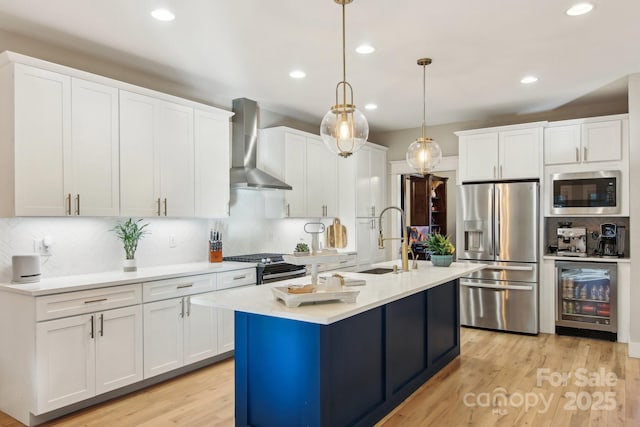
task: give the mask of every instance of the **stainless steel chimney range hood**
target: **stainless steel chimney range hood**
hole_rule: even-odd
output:
[[[240,189],[273,189],[292,190],[291,186],[263,171],[257,168],[258,116],[258,107],[255,101],[245,98],[233,99],[232,103],[234,115],[232,121],[232,163],[230,171],[230,182],[231,188]]]

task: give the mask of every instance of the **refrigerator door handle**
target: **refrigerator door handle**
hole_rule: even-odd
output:
[[[460,285],[463,286],[481,288],[486,288],[504,291],[505,290],[516,290],[533,291],[533,285],[498,285],[482,283],[470,282],[464,281],[460,281]]]
[[[495,256],[494,247],[494,243],[495,227],[494,220],[495,210],[494,212],[495,207],[495,203],[493,203],[494,199],[494,193],[495,189],[492,185],[489,191],[489,200],[492,201],[491,210],[492,208],[491,215],[491,232],[489,242],[489,253],[493,256]]]
[[[496,216],[497,220],[496,221],[495,244],[496,248],[495,253],[496,257],[500,257],[501,226],[501,220],[502,198],[502,191],[498,188],[496,188]]]
[[[533,266],[510,266],[492,265],[488,265],[483,269],[492,270],[501,270],[520,271],[533,271]]]

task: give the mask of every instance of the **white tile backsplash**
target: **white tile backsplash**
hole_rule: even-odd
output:
[[[142,267],[204,261],[208,259],[207,249],[209,230],[213,228],[222,233],[224,256],[258,252],[291,252],[297,242],[302,240],[310,244],[311,236],[303,231],[304,223],[318,219],[266,219],[266,212],[278,197],[278,192],[239,190],[231,193],[230,209],[231,217],[222,219],[176,219],[148,218],[150,233],[140,241],[136,255],[138,265]],[[44,277],[50,277],[116,270],[121,268],[124,255],[121,243],[110,230],[120,218],[51,217],[44,218],[27,217],[23,218],[0,218],[0,282],[8,282],[12,278],[11,255],[33,252],[33,240],[52,236],[51,256],[42,257],[42,272]],[[176,247],[170,248],[170,236],[175,236]]]

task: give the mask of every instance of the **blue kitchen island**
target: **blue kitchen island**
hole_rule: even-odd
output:
[[[483,265],[455,263],[449,268],[432,267],[429,262],[420,262],[419,268],[405,273],[378,275],[343,273],[348,278],[366,279],[367,285],[356,288],[361,291],[355,303],[330,302],[290,308],[273,298],[270,286],[283,286],[283,283],[233,290],[220,295],[217,306],[235,309],[235,426],[370,426],[382,418],[432,376],[460,354],[459,293],[458,278],[483,268]],[[305,284],[308,277],[285,282]]]

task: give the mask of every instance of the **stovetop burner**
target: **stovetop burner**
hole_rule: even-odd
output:
[[[255,254],[250,254],[234,256],[229,256],[222,258],[226,261],[245,262],[259,263],[268,264],[274,263],[283,262],[282,254],[276,253],[257,253]]]

